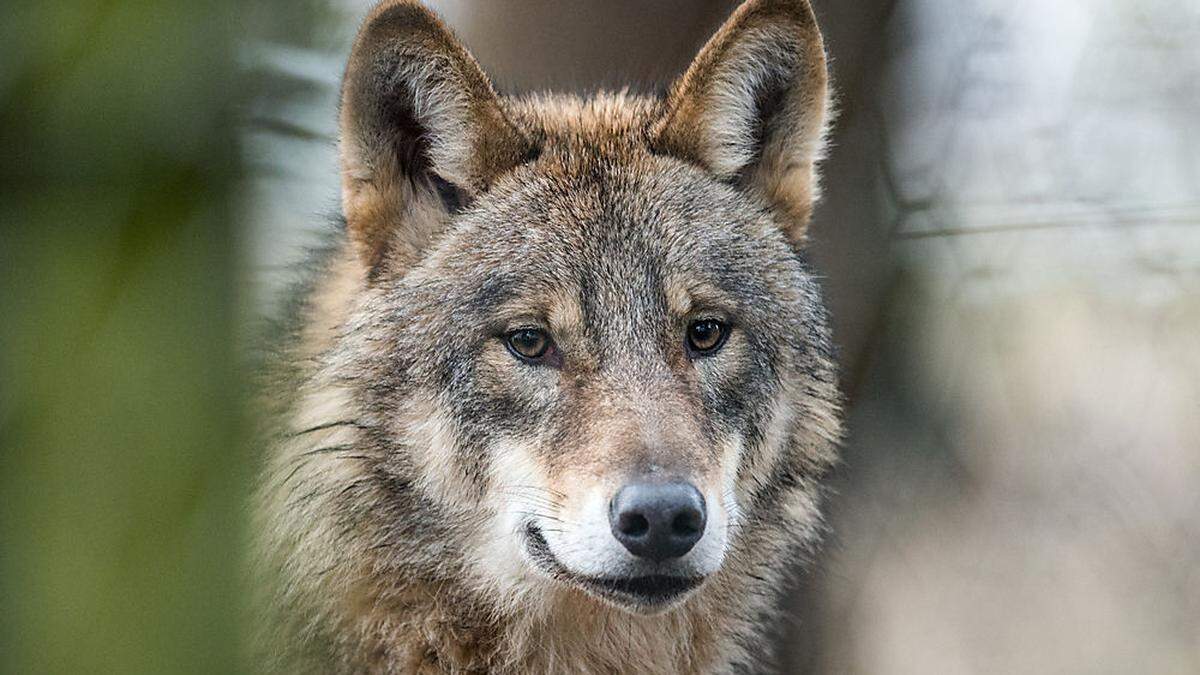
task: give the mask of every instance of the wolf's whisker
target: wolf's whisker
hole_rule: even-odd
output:
[[[366,428],[356,420],[337,420],[320,424],[301,430],[287,434],[288,437],[293,438],[320,431],[340,427],[347,427]]]
[[[330,446],[314,449],[301,453],[296,457],[307,457],[322,454],[334,454],[359,449],[355,444],[343,444],[341,445]]]

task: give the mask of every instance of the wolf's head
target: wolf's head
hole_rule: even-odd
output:
[[[344,213],[363,282],[327,361],[353,393],[368,442],[344,498],[361,500],[367,490],[375,507],[351,511],[375,522],[381,570],[403,541],[437,542],[442,565],[458,569],[474,583],[512,598],[576,588],[628,609],[653,612],[673,605],[716,574],[756,574],[755,567],[815,527],[816,478],[832,458],[838,396],[824,310],[802,252],[827,108],[826,68],[820,35],[806,0],[751,0],[735,13],[663,99],[606,94],[587,101],[559,96],[511,100],[498,97],[478,65],[437,19],[415,3],[386,3],[372,13],[357,40],[345,78],[341,114]],[[406,509],[387,508],[388,499],[410,504]]]

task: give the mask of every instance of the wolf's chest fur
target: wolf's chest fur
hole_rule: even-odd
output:
[[[365,22],[347,66],[340,118],[345,233],[317,263],[266,390],[272,430],[258,501],[258,561],[263,578],[264,652],[278,670],[325,672],[717,672],[765,666],[764,647],[782,581],[819,530],[820,478],[835,456],[839,397],[825,312],[803,250],[826,114],[825,62],[819,32],[805,0],[750,0],[736,12],[664,98],[630,96],[498,98],[476,63],[433,15],[412,2],[383,2]]]

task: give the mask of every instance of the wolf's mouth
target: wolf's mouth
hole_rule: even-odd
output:
[[[532,523],[526,526],[527,549],[534,562],[554,578],[578,586],[591,593],[616,604],[648,611],[663,609],[703,583],[704,578],[658,574],[626,577],[595,577],[578,574],[565,567],[554,555],[540,529]]]

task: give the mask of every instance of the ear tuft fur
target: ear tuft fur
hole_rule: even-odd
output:
[[[374,276],[385,262],[406,267],[419,259],[450,218],[503,173],[528,160],[534,145],[509,121],[491,84],[475,60],[436,16],[415,1],[393,0],[381,3],[369,15],[354,44],[343,81],[340,120],[343,204],[348,230]]]
[[[802,244],[817,191],[816,164],[821,155],[828,112],[828,79],[823,41],[808,0],[749,0],[742,4],[702,49],[686,72],[672,87],[664,101],[660,118],[650,130],[652,149],[698,164],[714,175],[761,194],[782,216],[790,239]]]

